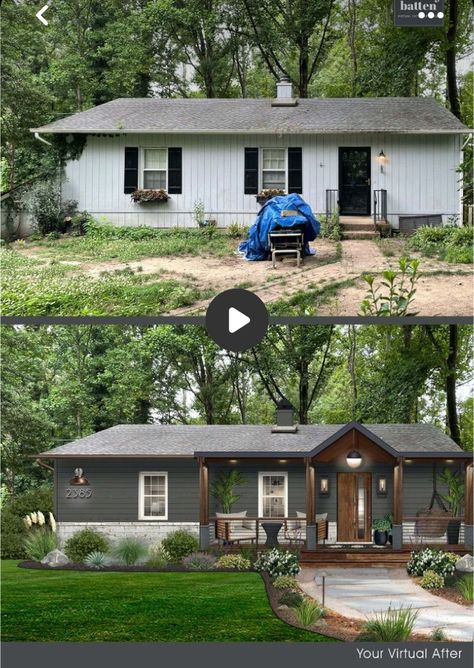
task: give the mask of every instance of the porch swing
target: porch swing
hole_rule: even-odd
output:
[[[433,465],[432,487],[433,491],[429,505],[416,513],[416,519],[414,532],[416,536],[430,538],[439,538],[443,537],[447,530],[448,524],[452,517],[452,513],[446,507],[440,494],[437,489],[437,469],[436,461]],[[435,502],[439,506],[435,509]]]

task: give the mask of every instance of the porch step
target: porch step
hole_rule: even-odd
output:
[[[359,231],[351,230],[346,231],[342,226],[342,236],[343,240],[364,240],[378,238],[380,237],[379,233],[372,229],[372,231],[364,230]]]
[[[375,231],[373,222],[341,222],[340,227],[345,231]]]

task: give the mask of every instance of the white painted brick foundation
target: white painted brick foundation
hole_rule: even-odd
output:
[[[154,545],[161,542],[164,537],[175,530],[182,529],[186,529],[198,537],[199,535],[199,522],[145,522],[58,522],[57,527],[57,532],[60,546],[63,546],[66,541],[74,534],[84,529],[89,528],[102,534],[108,538],[112,543],[116,542],[122,538],[129,537],[137,538],[149,545]]]

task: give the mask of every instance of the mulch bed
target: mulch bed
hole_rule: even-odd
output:
[[[35,561],[23,561],[18,564],[18,568],[58,571],[76,571],[99,572],[187,572],[191,573],[204,572],[210,571],[199,571],[186,568],[180,564],[171,564],[160,568],[143,565],[126,566],[126,565],[105,566],[99,569],[80,563],[72,563],[61,566],[51,566]],[[246,571],[238,571],[234,569],[213,568],[211,572],[250,572],[254,569],[249,569]]]
[[[438,590],[430,590],[430,593],[441,598],[445,599],[468,608],[472,608],[472,603],[467,602],[463,597],[457,588],[453,587],[445,587]]]

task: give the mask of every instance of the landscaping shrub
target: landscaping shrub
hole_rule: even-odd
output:
[[[237,570],[246,570],[250,569],[251,565],[251,561],[247,559],[241,555],[233,554],[227,554],[229,555],[224,555],[219,558],[216,564],[217,568]]]
[[[295,591],[286,590],[279,599],[279,605],[285,605],[293,608],[299,606],[303,600],[303,596],[299,592]]]
[[[109,560],[107,554],[100,551],[96,550],[85,556],[84,563],[89,566],[98,569],[102,569],[107,565]]]
[[[324,615],[324,610],[317,602],[307,598],[304,598],[294,610],[297,619],[303,626],[308,627],[312,625]]]
[[[288,589],[293,590],[298,588],[298,584],[295,578],[291,576],[287,575],[283,575],[276,578],[272,583],[275,588],[285,590],[283,589]]]
[[[426,589],[440,589],[444,587],[445,582],[443,576],[439,574],[432,570],[428,570],[424,572],[424,573],[420,582],[420,586]]]
[[[407,571],[409,575],[418,576],[422,576],[427,570],[431,570],[445,578],[455,572],[455,565],[458,559],[456,554],[428,548],[421,550],[416,550],[411,553],[410,559],[407,564]]]
[[[447,641],[447,638],[442,628],[437,628],[432,631],[430,635],[430,639],[431,641],[440,642]]]
[[[60,191],[60,186],[57,180],[48,180],[35,183],[27,194],[25,201],[25,208],[33,217],[38,230],[44,236],[54,232],[63,233],[66,229],[67,222],[66,219],[73,216],[77,207],[77,202],[73,201],[62,201]]]
[[[71,561],[77,563],[83,563],[85,559],[93,551],[108,552],[109,544],[106,538],[101,534],[91,529],[84,529],[76,533],[65,542],[64,551]]]
[[[389,607],[387,611],[376,614],[373,619],[367,620],[364,624],[363,629],[358,639],[362,641],[385,642],[401,642],[406,641],[410,638],[418,613],[410,608],[402,608],[394,610]]]
[[[464,576],[460,578],[456,585],[461,594],[466,602],[472,603],[474,600],[474,594],[473,589],[474,583],[474,579],[473,575],[469,574]]]
[[[133,537],[125,537],[118,542],[114,547],[112,551],[113,557],[128,566],[132,566],[136,564],[146,556],[148,552],[147,548],[143,542]]]
[[[181,563],[184,558],[189,555],[198,550],[199,546],[197,538],[188,531],[184,529],[180,529],[171,533],[163,539],[162,546],[166,551],[172,563]]]
[[[52,512],[53,507],[52,489],[50,485],[43,485],[12,497],[9,496],[5,501],[2,507],[1,520],[1,559],[23,559],[27,557],[24,547],[24,542],[27,532],[23,520],[26,514],[30,512],[32,508],[41,508],[44,513]]]
[[[182,560],[182,564],[189,570],[196,571],[209,571],[214,569],[216,564],[216,557],[210,554],[201,552],[197,552],[189,555]]]
[[[254,565],[257,571],[266,571],[270,577],[275,578],[282,575],[297,575],[300,570],[297,556],[293,553],[288,551],[282,551],[276,548],[270,550],[261,554]]]
[[[170,558],[168,553],[164,549],[161,544],[153,546],[149,549],[147,565],[153,568],[164,568],[170,562]]]
[[[473,259],[473,230],[469,227],[448,226],[442,227],[434,227],[426,226],[417,229],[415,233],[409,240],[409,246],[427,256],[455,263],[472,263]]]
[[[228,236],[232,239],[242,239],[246,238],[248,233],[249,227],[245,225],[236,222],[232,222],[227,228],[227,232]]]
[[[41,561],[46,555],[57,547],[57,535],[48,529],[38,529],[26,537],[24,541],[24,548],[27,558],[37,561]]]

